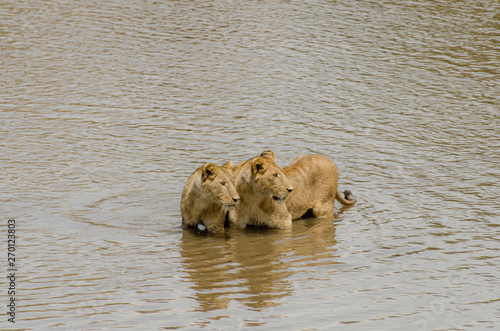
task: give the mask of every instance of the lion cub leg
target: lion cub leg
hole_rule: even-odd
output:
[[[266,198],[260,203],[259,207],[256,211],[254,221],[255,225],[264,225],[270,228],[283,229],[288,228],[292,226],[292,218],[285,204],[278,204],[270,198]]]
[[[229,211],[229,219],[230,227],[238,229],[243,230],[247,227],[248,221],[249,221],[247,217],[239,216],[238,210],[239,208],[237,207]]]
[[[292,219],[290,214],[289,214],[277,219],[273,220],[269,225],[270,228],[285,229],[292,227]]]
[[[202,221],[203,219],[203,225],[207,228],[208,232],[213,233],[225,233],[224,222],[225,224],[226,211],[221,208],[212,208],[207,210],[203,216]]]
[[[288,211],[285,204],[281,204],[283,205],[278,206],[278,210],[277,215],[273,223],[274,227],[281,229],[285,229],[293,227],[292,226],[292,217],[290,213]]]
[[[334,218],[334,202],[328,201],[329,202],[325,202],[317,204],[312,210],[313,214],[316,218],[320,218],[329,219]]]

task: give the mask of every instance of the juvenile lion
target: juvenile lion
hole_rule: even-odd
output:
[[[224,233],[224,224],[227,211],[233,208],[240,199],[233,182],[229,168],[233,165],[229,162],[222,167],[209,163],[197,169],[189,178],[182,192],[181,205],[182,221],[183,225],[196,227],[199,224],[203,224],[209,232],[216,233]]]
[[[330,218],[334,217],[334,207],[335,199],[345,205],[351,205],[356,202],[350,191],[344,191],[345,199],[337,189],[338,183],[338,173],[337,168],[333,161],[324,156],[318,155],[309,155],[295,158],[290,164],[282,169],[294,188],[294,190],[286,200],[286,206],[293,219],[298,219],[311,210],[315,218]],[[275,154],[271,151],[265,151],[260,154],[276,161]]]
[[[291,226],[291,216],[286,207],[285,202],[293,188],[281,168],[277,165],[273,159],[265,156],[257,156],[232,168],[235,186],[241,198],[240,203],[233,209],[229,211],[229,220],[232,227],[243,229],[248,225],[263,225],[273,228],[278,228],[283,229]]]

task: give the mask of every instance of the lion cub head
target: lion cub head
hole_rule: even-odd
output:
[[[277,165],[272,157],[263,154],[263,156],[254,158],[252,161],[251,165],[254,181],[254,192],[261,192],[265,195],[271,197],[279,204],[283,204],[293,189],[291,184],[283,172],[282,168]]]
[[[224,209],[228,210],[232,209],[240,198],[235,188],[229,168],[232,165],[217,166],[211,163],[207,163],[202,168],[202,195],[205,199],[221,205]]]

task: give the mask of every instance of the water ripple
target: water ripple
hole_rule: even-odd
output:
[[[278,2],[198,1],[188,2],[4,1],[0,6],[2,17],[0,76],[0,160],[2,164],[0,202],[4,218],[16,218],[19,227],[20,281],[19,327],[30,331],[45,328],[57,330],[148,329],[332,328],[349,329],[481,329],[497,327],[495,287],[498,264],[499,128],[496,5],[486,0],[454,6],[442,1],[407,2]],[[253,229],[243,232],[230,229],[223,239],[181,229],[179,204],[182,188],[189,175],[204,162],[242,161],[270,148],[276,153],[280,165],[285,166],[298,155],[314,153],[329,156],[339,167],[339,189],[351,189],[359,202],[352,208],[339,209],[335,220],[298,220],[291,231]]]

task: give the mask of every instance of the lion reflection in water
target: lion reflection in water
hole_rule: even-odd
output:
[[[231,301],[238,301],[251,308],[258,309],[277,306],[282,298],[293,295],[293,289],[297,284],[292,285],[291,278],[295,273],[314,273],[315,268],[322,273],[330,269],[334,272],[336,250],[335,227],[333,223],[314,218],[294,222],[294,228],[285,231],[250,227],[246,232],[228,228],[225,237],[213,236],[194,230],[183,231],[180,246],[180,252],[187,277],[192,283],[191,288],[196,292],[196,299],[203,311],[209,311],[228,308]]]

